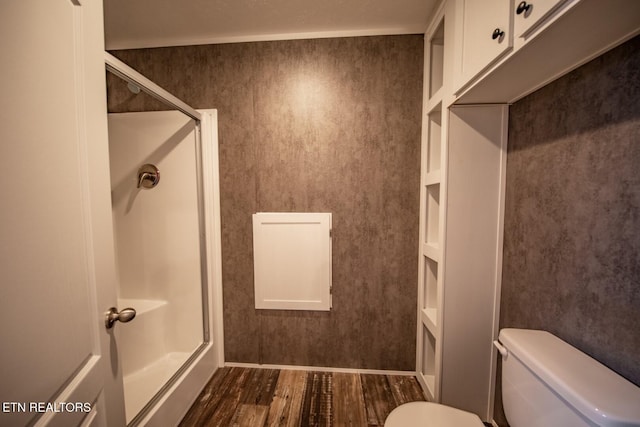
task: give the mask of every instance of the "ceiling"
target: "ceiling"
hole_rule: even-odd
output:
[[[110,50],[151,47],[293,39],[425,33],[429,19],[438,0],[104,0],[106,49]]]

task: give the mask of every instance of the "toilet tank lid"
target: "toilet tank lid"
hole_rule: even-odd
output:
[[[515,356],[549,387],[575,408],[581,414],[599,426],[614,427],[640,426],[640,388],[635,385],[592,358],[553,335],[545,331],[518,329],[502,329],[499,335],[499,340],[509,351],[508,357]]]

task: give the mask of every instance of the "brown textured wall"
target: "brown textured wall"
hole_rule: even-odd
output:
[[[225,353],[226,361],[358,368],[415,370],[415,340],[419,195],[419,173],[423,47],[422,35],[328,39],[182,47],[113,52],[118,57],[195,108],[218,108],[219,120],[224,306]],[[251,214],[261,211],[333,212],[333,309],[329,312],[261,311],[254,310]],[[112,82],[109,86],[109,111],[155,109],[160,107],[123,91],[122,86]]]
[[[510,108],[502,293],[500,326],[548,330],[611,368],[640,386],[640,36],[630,41],[516,103]],[[505,425],[499,399],[496,408],[496,419]]]

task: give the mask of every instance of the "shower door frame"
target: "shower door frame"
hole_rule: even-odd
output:
[[[217,119],[217,110],[196,110],[191,107],[109,53],[104,51],[106,69],[124,80],[137,86],[145,92],[190,117],[196,122],[196,156],[198,207],[201,262],[203,326],[203,342],[169,380],[131,421],[128,425],[165,424],[177,424],[218,367],[224,366],[221,255],[221,243]]]

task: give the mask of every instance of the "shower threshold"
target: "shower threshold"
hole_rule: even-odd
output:
[[[124,377],[125,410],[126,416],[126,423],[129,424],[132,420],[173,375],[188,359],[192,353],[186,352],[170,352],[147,366]]]

